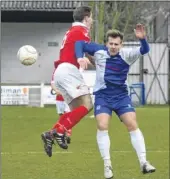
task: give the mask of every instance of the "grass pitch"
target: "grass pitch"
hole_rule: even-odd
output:
[[[45,155],[40,137],[41,133],[51,128],[57,119],[58,117],[54,107],[42,108],[16,107],[2,107],[1,136],[1,148],[2,176],[3,179],[104,179],[103,174],[103,162],[100,157],[97,147],[96,140],[96,122],[88,116],[81,121],[73,130],[72,141],[67,151],[62,150],[56,145],[53,149],[53,155],[51,159]],[[143,108],[137,108],[137,115],[140,128],[144,135],[147,148],[147,158],[157,169],[156,173],[145,175],[141,174],[136,154],[131,145],[129,136],[126,129],[114,114],[110,125],[111,153],[113,167],[115,179],[169,179],[169,111],[168,107],[145,107]]]

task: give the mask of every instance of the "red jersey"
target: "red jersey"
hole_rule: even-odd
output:
[[[54,82],[54,74],[56,69],[58,65],[58,60],[56,61],[54,61],[54,66],[55,68],[52,75],[51,84],[55,83]],[[62,95],[56,95],[56,101],[64,101],[64,99]]]
[[[87,27],[82,23],[78,22],[74,22],[72,26],[66,33],[63,40],[61,49],[60,50],[60,57],[59,64],[60,64],[65,62],[70,63],[74,65],[79,68],[79,65],[76,58],[75,53],[75,42],[81,40],[83,40],[87,42],[90,42],[89,31]]]

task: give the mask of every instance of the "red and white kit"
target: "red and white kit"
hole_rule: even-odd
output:
[[[81,40],[87,41],[88,42],[90,41],[89,32],[87,28],[84,24],[79,22],[74,22],[76,23],[73,23],[71,28],[67,31],[64,37],[61,49],[60,50],[60,55],[58,63],[58,67],[56,69],[54,73],[54,81],[55,85],[59,91],[61,91],[65,101],[68,104],[74,99],[80,96],[85,95],[90,93],[88,88],[84,81],[83,77],[79,70],[79,65],[75,56],[74,46],[76,41]]]

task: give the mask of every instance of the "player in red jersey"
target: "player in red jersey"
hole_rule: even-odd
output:
[[[47,154],[50,158],[52,155],[52,146],[55,140],[61,148],[65,149],[69,148],[65,139],[65,134],[68,130],[73,128],[82,118],[90,112],[93,107],[89,89],[85,83],[82,75],[79,70],[79,68],[86,69],[90,61],[86,58],[82,59],[81,61],[77,61],[75,54],[74,45],[75,47],[75,42],[79,40],[83,40],[88,42],[90,41],[89,32],[93,21],[92,16],[91,8],[87,6],[81,6],[76,9],[73,13],[73,17],[75,22],[73,23],[71,28],[67,31],[64,37],[60,51],[60,55],[59,60],[57,63],[57,67],[54,74],[54,82],[56,87],[62,94],[71,111],[62,115],[59,119],[57,123],[53,126],[52,130],[43,133],[41,136],[44,143],[44,147]]]

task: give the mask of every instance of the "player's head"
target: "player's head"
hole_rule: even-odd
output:
[[[77,8],[76,8],[73,13],[73,18],[75,22],[81,22],[83,23],[90,29],[93,22],[92,16],[92,12],[91,7],[87,6],[82,6]]]
[[[119,51],[122,46],[123,39],[123,35],[120,31],[116,30],[109,30],[106,35],[106,45],[108,48],[111,55],[116,55]]]

